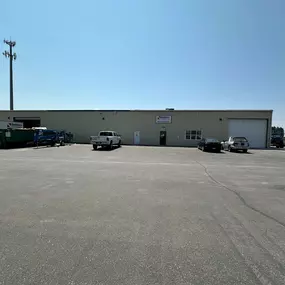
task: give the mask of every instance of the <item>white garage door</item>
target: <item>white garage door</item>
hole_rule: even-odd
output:
[[[229,136],[241,136],[245,137],[249,140],[250,146],[250,147],[257,148],[265,148],[266,146],[267,128],[267,120],[260,119],[230,119],[228,120],[229,132]]]

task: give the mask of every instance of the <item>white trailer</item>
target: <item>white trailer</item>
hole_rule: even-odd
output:
[[[0,129],[22,129],[23,127],[23,123],[21,122],[12,122],[4,121],[0,121]]]

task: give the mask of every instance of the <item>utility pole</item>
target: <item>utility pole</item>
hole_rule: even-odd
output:
[[[17,42],[9,40],[11,41],[4,40],[4,43],[8,45],[9,45],[9,52],[7,51],[3,52],[3,54],[5,57],[10,59],[10,110],[14,110],[13,89],[13,60],[16,60],[17,56],[15,52],[13,55],[13,47],[17,44],[15,43]]]

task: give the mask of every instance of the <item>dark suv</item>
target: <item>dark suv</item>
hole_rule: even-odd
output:
[[[276,146],[278,148],[284,148],[284,144],[283,137],[279,136],[272,136],[271,139],[271,144],[272,146]]]

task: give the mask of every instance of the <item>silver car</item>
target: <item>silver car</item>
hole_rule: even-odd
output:
[[[223,141],[222,143],[222,147],[223,149],[231,152],[234,151],[242,151],[245,153],[247,152],[249,148],[249,144],[248,140],[244,137],[228,137],[230,138],[226,141]]]

